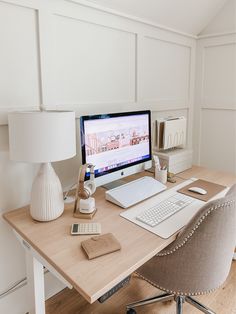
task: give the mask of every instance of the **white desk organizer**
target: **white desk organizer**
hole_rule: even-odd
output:
[[[155,135],[155,145],[158,151],[159,150],[166,150],[171,148],[178,147],[184,148],[186,143],[187,123],[187,119],[183,116],[179,117],[177,117],[159,118],[156,122],[156,129],[154,133]]]
[[[192,153],[193,155],[192,149],[185,149],[178,148],[163,152],[157,151],[153,151],[153,155],[158,155],[160,162],[161,166],[167,166],[168,171],[176,174],[188,169],[192,167]]]
[[[158,155],[162,169],[165,165],[167,167],[168,171],[176,174],[188,169],[192,167],[192,149],[185,148],[186,142],[187,126],[187,122],[186,117],[183,116],[179,117],[175,117],[159,118],[155,121],[154,132],[154,143],[153,155]]]
[[[165,121],[164,124],[164,147],[163,147],[165,150],[171,148],[175,147],[184,146],[186,141],[186,119],[185,117],[181,117],[179,118]]]

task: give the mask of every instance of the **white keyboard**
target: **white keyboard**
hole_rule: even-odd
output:
[[[127,208],[136,204],[140,202],[165,190],[166,186],[151,177],[146,176],[136,180],[130,182],[113,189],[106,191],[105,196],[106,194],[106,200],[115,203],[115,204],[124,208]]]
[[[154,227],[171,216],[177,212],[190,204],[194,201],[194,199],[185,195],[178,193],[177,193],[166,199],[155,205],[155,206],[145,210],[139,214],[136,218],[138,220],[152,227]]]

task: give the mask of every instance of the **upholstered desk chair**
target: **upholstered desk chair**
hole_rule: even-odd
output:
[[[178,235],[177,239],[166,248],[137,270],[137,274],[154,286],[161,290],[165,291],[165,294],[140,301],[127,305],[127,313],[132,314],[137,313],[133,308],[143,305],[175,299],[176,303],[176,313],[182,314],[183,303],[186,301],[205,313],[211,314],[215,313],[191,297],[211,292],[223,284],[229,273],[235,246],[236,236],[236,183],[229,191],[224,198],[212,201],[203,206],[195,215],[180,234]]]

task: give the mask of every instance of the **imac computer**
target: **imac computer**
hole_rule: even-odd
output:
[[[82,116],[80,120],[81,139],[82,159],[82,164],[89,163],[95,165],[95,181],[97,186],[103,185],[123,178],[132,174],[151,168],[152,164],[151,143],[151,113],[148,109],[144,111],[127,112],[95,115]]]

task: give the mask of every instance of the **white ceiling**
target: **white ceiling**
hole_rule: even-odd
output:
[[[86,0],[89,2],[130,15],[144,19],[154,23],[186,33],[197,35],[204,29],[211,20],[219,11],[228,0]]]
[[[201,35],[216,33],[224,33],[228,32],[228,33],[236,31],[236,0],[228,0],[223,9],[219,11],[219,12],[201,33]]]

